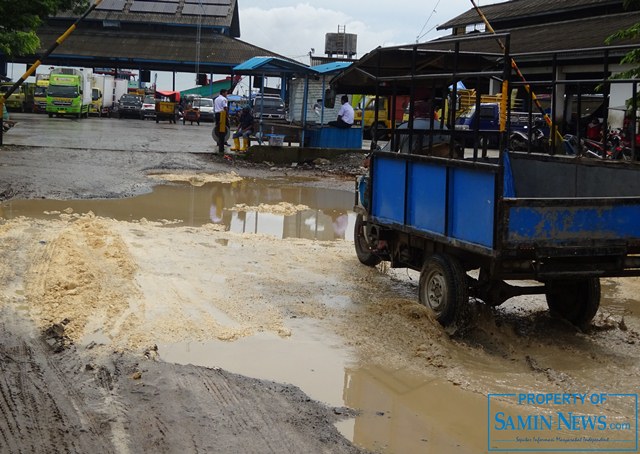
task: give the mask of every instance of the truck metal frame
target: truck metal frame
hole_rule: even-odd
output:
[[[420,270],[419,301],[431,309],[444,326],[464,321],[468,296],[474,296],[495,307],[515,295],[545,294],[550,311],[581,327],[588,325],[597,312],[600,299],[600,277],[640,276],[640,165],[636,162],[609,161],[564,155],[558,124],[551,124],[550,153],[515,152],[508,149],[510,97],[512,87],[533,87],[529,83],[514,81],[507,44],[503,55],[466,53],[460,47],[472,41],[465,38],[439,43],[446,48],[435,51],[418,48],[389,48],[394,64],[389,75],[383,65],[386,49],[380,49],[331,82],[338,91],[364,90],[353,81],[363,81],[364,72],[370,77],[365,83],[377,94],[416,93],[418,88],[429,88],[432,96],[455,96],[456,82],[464,79],[466,86],[476,85],[479,107],[481,88],[489,79],[502,84],[505,117],[500,132],[482,130],[477,127],[462,131],[454,129],[455,112],[435,130],[433,120],[429,129],[413,130],[412,112],[407,129],[394,128],[391,151],[375,151],[370,155],[369,173],[356,181],[356,220],[354,236],[356,253],[361,263],[373,267],[385,259],[392,266]],[[551,87],[553,100],[558,86],[570,87],[604,86],[605,94],[614,83],[632,84],[632,110],[637,111],[637,80],[612,80],[605,62],[601,79],[576,81],[554,80],[537,81],[540,86]],[[492,133],[500,147],[493,155],[485,148]],[[505,281],[536,280],[540,285],[514,285]],[[461,144],[472,138],[473,148],[464,150]],[[445,136],[447,143],[435,143],[434,138]],[[530,128],[536,115],[529,110]],[[546,55],[550,62],[558,62],[555,55]],[[466,273],[478,269],[477,278]]]

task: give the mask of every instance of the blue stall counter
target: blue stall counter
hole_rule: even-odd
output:
[[[307,146],[315,148],[347,148],[362,149],[362,129],[358,127],[348,128],[345,129],[332,127],[323,127],[316,129],[312,129],[305,131],[309,141]]]

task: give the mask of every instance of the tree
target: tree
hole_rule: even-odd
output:
[[[621,61],[622,64],[628,64],[635,65],[630,69],[618,74],[614,77],[621,79],[625,79],[640,78],[640,49],[633,49],[626,54]],[[617,41],[626,40],[640,39],[640,23],[637,23],[627,29],[621,30],[608,37],[605,42],[608,45],[612,44]],[[626,10],[635,10],[640,9],[640,0],[624,0],[623,5]]]
[[[0,0],[0,55],[13,56],[35,54],[40,46],[40,42],[36,32],[37,28],[49,17],[61,11],[68,10],[78,14],[88,7],[89,0]]]

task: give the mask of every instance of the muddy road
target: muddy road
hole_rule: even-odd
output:
[[[0,442],[4,452],[283,452],[478,453],[504,440],[506,415],[521,415],[530,425],[508,432],[534,441],[511,441],[515,449],[544,450],[553,444],[533,440],[546,421],[554,419],[554,436],[581,435],[571,447],[584,450],[638,447],[632,402],[640,381],[640,333],[639,278],[603,280],[603,302],[592,327],[584,332],[549,316],[543,296],[516,297],[495,310],[471,300],[473,322],[466,330],[449,335],[417,303],[417,273],[360,265],[353,250],[353,175],[361,171],[357,154],[326,163],[277,168],[211,157],[210,126],[173,125],[137,120],[88,119],[79,121],[24,114],[6,137],[0,152],[0,357]],[[609,418],[620,430],[557,426],[560,412]],[[597,408],[538,400],[536,396],[577,396],[609,395]],[[534,395],[530,401],[518,402],[513,396]]]

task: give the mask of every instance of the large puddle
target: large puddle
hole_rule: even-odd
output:
[[[360,411],[359,416],[342,421],[337,425],[342,434],[359,446],[381,452],[477,452],[485,446],[486,434],[480,423],[486,411],[486,402],[482,396],[462,390],[444,380],[427,380],[423,377],[403,370],[385,370],[367,363],[344,345],[344,341],[312,320],[302,317],[288,320],[293,336],[284,338],[268,333],[260,333],[234,341],[186,342],[158,345],[159,358],[169,362],[215,367],[252,377],[296,385],[312,398],[336,407],[346,406]],[[203,184],[177,183],[157,185],[150,194],[127,199],[77,200],[13,200],[0,204],[0,218],[22,217],[48,219],[63,213],[93,213],[98,216],[133,222],[144,220],[166,222],[166,226],[202,226],[206,224],[222,224],[228,230],[238,233],[259,233],[281,238],[301,238],[317,240],[353,239],[353,192],[299,186],[296,180],[244,180],[233,183],[212,182]],[[283,204],[304,208],[285,213],[272,208]],[[100,342],[101,330],[97,326],[93,336],[84,340]],[[459,409],[464,406],[468,409],[461,417]],[[352,301],[341,301],[337,304],[350,305]],[[334,307],[337,302],[327,300],[327,304]]]
[[[98,216],[127,221],[138,221],[144,219],[151,221],[170,221],[174,225],[200,226],[211,223],[225,225],[226,229],[236,233],[257,233],[270,235],[279,238],[300,238],[322,240],[353,239],[353,223],[356,217],[353,212],[354,198],[353,192],[296,186],[285,180],[274,180],[245,179],[232,183],[211,182],[198,186],[186,183],[156,186],[151,194],[125,199],[59,200],[14,200],[0,204],[0,217],[9,218],[21,216],[43,219],[62,212],[85,213],[91,211]],[[309,207],[290,213],[281,210],[282,204]]]
[[[462,389],[445,378],[430,378],[405,369],[387,369],[372,365],[373,358],[363,357],[345,345],[345,341],[325,328],[315,319],[302,316],[289,318],[285,323],[293,335],[281,337],[271,332],[262,332],[233,341],[187,342],[158,344],[159,357],[164,361],[220,368],[247,376],[296,385],[312,398],[336,407],[346,406],[358,410],[359,416],[339,422],[338,428],[344,436],[359,446],[381,453],[474,453],[487,451],[487,396]],[[248,180],[231,183],[213,182],[196,185],[185,182],[156,186],[152,193],[128,199],[100,200],[16,200],[0,204],[0,218],[24,217],[47,219],[62,213],[94,213],[98,216],[127,221],[162,221],[168,229],[174,226],[199,226],[218,224],[235,233],[258,233],[280,238],[300,238],[318,240],[353,239],[353,192],[300,186],[295,180]],[[603,284],[603,293],[616,297],[603,299],[603,306],[615,315],[638,315],[637,305],[631,304],[632,295],[628,295],[611,280]],[[472,357],[476,350],[465,351],[451,352],[452,360],[466,365],[477,374],[487,376],[486,383],[496,382],[504,371],[493,372],[491,363],[481,363],[487,356]],[[543,348],[534,346],[529,351],[542,361],[561,370],[585,368],[577,358],[574,366],[570,357],[547,358]],[[326,307],[346,307],[354,304],[347,293],[321,296]],[[96,339],[86,339],[100,342],[100,327],[95,327]],[[283,203],[298,208],[281,211]],[[226,314],[220,310],[214,317],[223,320]],[[330,286],[334,284],[321,276],[324,285]],[[514,363],[511,368],[522,368],[524,363]],[[525,368],[517,371],[525,375],[532,372]]]

